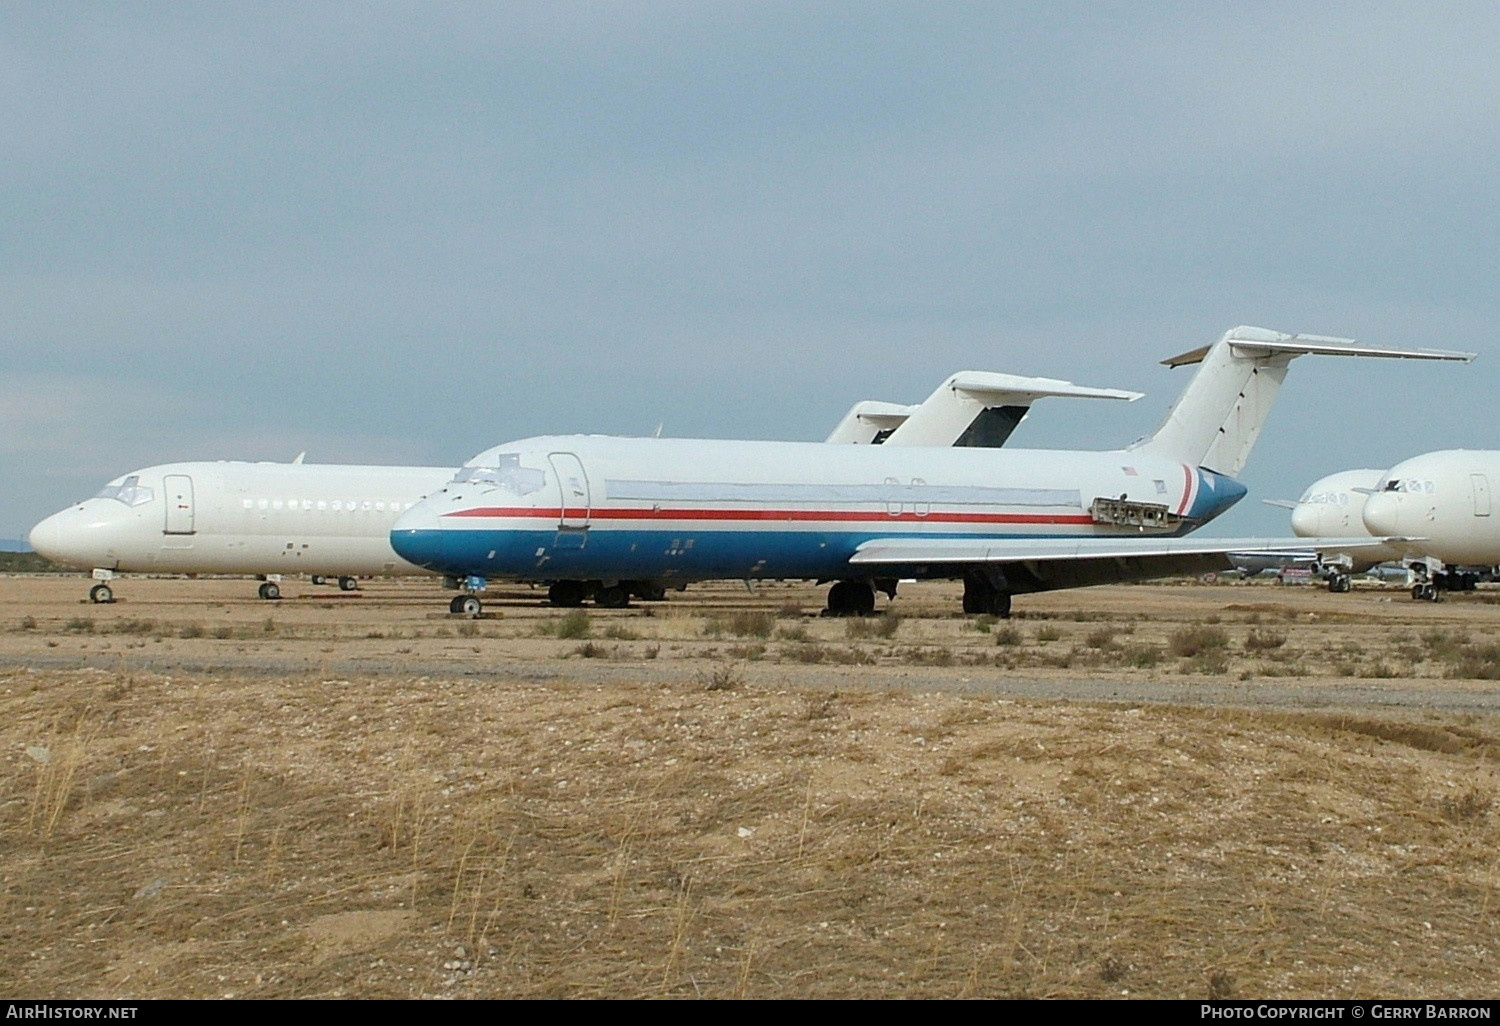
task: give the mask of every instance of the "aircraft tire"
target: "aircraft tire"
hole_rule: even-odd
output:
[[[258,590],[259,597],[264,600],[274,601],[280,599],[281,595],[279,587],[275,582],[268,582],[260,583]]]
[[[327,577],[320,575],[313,575],[310,579],[310,583],[315,586],[321,586],[327,583]]]
[[[341,591],[353,591],[359,589],[359,584],[358,579],[350,576],[342,576],[338,578],[338,585]]]
[[[596,605],[602,608],[620,609],[628,607],[630,595],[629,591],[622,585],[612,585],[599,588],[595,594],[594,600]]]
[[[109,604],[114,602],[112,588],[106,584],[101,583],[92,586],[89,592],[90,601],[96,604]]]
[[[875,601],[873,588],[867,583],[858,581],[838,581],[830,588],[827,601],[827,616],[867,616],[873,614]]]
[[[550,586],[548,592],[548,601],[552,606],[569,608],[581,606],[586,595],[586,590],[582,581],[557,581]]]
[[[633,592],[644,601],[655,602],[664,601],[666,597],[666,588],[658,582],[637,582]]]

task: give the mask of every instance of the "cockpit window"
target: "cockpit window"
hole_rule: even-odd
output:
[[[499,487],[520,495],[525,495],[542,489],[546,481],[543,470],[521,467],[519,454],[499,454],[497,467],[466,466],[459,469],[453,479],[456,484],[486,484]]]
[[[133,507],[149,503],[154,497],[153,490],[149,487],[139,485],[139,475],[130,475],[118,484],[106,485],[95,497],[116,500]]]

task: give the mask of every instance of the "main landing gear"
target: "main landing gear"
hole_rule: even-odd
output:
[[[989,615],[1005,619],[1011,616],[1011,594],[1002,575],[991,571],[971,570],[964,577],[963,611],[967,614]]]
[[[828,593],[825,615],[841,617],[848,616],[868,616],[873,613],[875,605],[875,589],[869,581],[846,581],[834,582]]]
[[[591,597],[597,607],[611,609],[628,608],[633,596],[649,602],[662,601],[666,596],[666,588],[656,581],[620,581],[608,583],[593,581],[564,580],[551,583],[548,590],[548,601],[553,606],[567,608],[579,607]]]
[[[1332,593],[1340,594],[1350,592],[1352,587],[1350,574],[1339,572],[1329,573],[1327,580],[1328,590]]]
[[[113,603],[114,599],[112,589],[108,584],[103,583],[99,583],[92,586],[89,592],[89,597],[90,601],[96,604],[108,604]]]

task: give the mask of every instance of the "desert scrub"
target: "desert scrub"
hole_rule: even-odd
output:
[[[1024,642],[1024,635],[1019,629],[1013,626],[1008,625],[994,631],[994,641],[997,646],[1006,647],[1012,647],[1020,645]]]
[[[1287,641],[1287,635],[1277,631],[1252,629],[1247,635],[1244,646],[1247,651],[1267,651],[1281,648]]]
[[[1116,639],[1117,629],[1111,625],[1094,629],[1087,634],[1085,641],[1087,647],[1095,649],[1106,649],[1116,647]]]
[[[1169,639],[1169,648],[1172,654],[1179,657],[1193,658],[1206,653],[1221,651],[1228,646],[1228,637],[1225,631],[1218,627],[1201,625],[1183,628],[1173,633]]]
[[[735,665],[726,663],[705,671],[700,671],[698,678],[705,690],[712,691],[722,691],[735,690],[743,686],[745,682],[744,676]]]
[[[571,611],[557,621],[555,627],[555,636],[560,639],[567,640],[580,640],[588,638],[591,632],[591,623],[589,613],[582,609],[576,609]]]
[[[772,614],[763,612],[742,611],[726,615],[717,615],[707,618],[703,628],[703,635],[711,637],[719,637],[725,634],[740,637],[769,638],[775,627],[775,618]]]
[[[851,618],[846,623],[847,636],[854,639],[878,637],[888,639],[893,638],[902,623],[900,615],[888,611],[878,616],[866,618]]]

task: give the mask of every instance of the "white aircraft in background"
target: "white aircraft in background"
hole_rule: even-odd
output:
[[[1313,483],[1295,503],[1282,500],[1265,500],[1268,504],[1290,509],[1293,533],[1302,538],[1328,537],[1375,537],[1364,524],[1363,513],[1366,502],[1385,473],[1379,469],[1363,468],[1329,475]],[[1351,574],[1367,572],[1378,564],[1400,560],[1402,551],[1388,544],[1372,544],[1357,549],[1305,551],[1309,557],[1307,562],[1321,572],[1331,592],[1348,592],[1351,587]]]
[[[1364,504],[1363,521],[1368,531],[1383,534],[1393,527],[1412,536],[1391,544],[1398,556],[1419,578],[1411,591],[1416,599],[1437,600],[1439,590],[1472,590],[1481,575],[1493,575],[1500,564],[1500,525],[1494,507],[1493,482],[1500,482],[1500,450],[1444,450],[1423,454],[1396,464],[1382,475]]]
[[[113,602],[112,578],[119,572],[254,574],[266,578],[258,590],[262,599],[279,599],[281,574],[307,574],[317,583],[335,577],[343,590],[354,590],[359,576],[424,572],[393,553],[388,534],[396,518],[425,495],[436,491],[453,476],[453,468],[305,464],[295,463],[189,462],[148,467],[114,479],[96,495],[42,520],[28,535],[34,550],[55,563],[93,569],[92,602]]]
[[[579,605],[590,593],[600,606],[615,607],[667,585],[707,579],[815,579],[835,581],[827,597],[830,614],[868,614],[877,589],[893,596],[899,578],[962,578],[965,612],[1008,615],[1014,594],[1228,568],[1225,552],[1287,545],[1245,539],[1201,541],[1180,537],[1216,517],[1246,493],[1233,476],[1241,471],[1292,359],[1317,354],[1471,360],[1474,354],[1362,347],[1349,340],[1240,327],[1214,343],[1166,361],[1168,366],[1202,364],[1156,432],[1124,449],[1103,452],[568,436],[531,438],[491,448],[468,462],[450,485],[402,514],[391,532],[392,549],[408,561],[464,583],[467,592],[449,604],[452,612],[479,613],[478,592],[489,578],[550,583],[549,599],[558,605]]]
[[[426,573],[396,556],[390,547],[390,529],[398,514],[455,477],[455,468],[303,464],[300,457],[292,463],[204,462],[167,464],[140,469],[111,481],[98,494],[43,520],[30,533],[31,548],[56,563],[93,570],[92,602],[113,602],[113,578],[122,572],[251,574],[265,579],[258,591],[261,599],[279,600],[283,575],[308,574],[316,585],[335,577],[341,590],[355,590],[360,576]],[[1049,395],[1134,400],[1140,393],[1089,388],[1062,381],[971,371],[952,376],[920,405],[863,402],[855,407],[827,441],[935,445],[1001,444],[1036,399]],[[878,407],[885,410],[880,429],[868,430],[867,415]],[[1002,436],[995,427],[974,431],[985,420],[1008,424]]]

